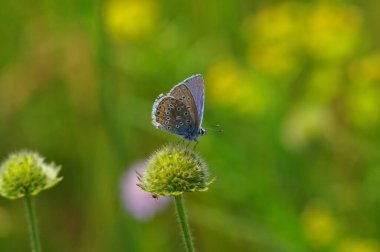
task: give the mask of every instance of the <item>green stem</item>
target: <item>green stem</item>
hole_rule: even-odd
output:
[[[176,204],[176,210],[179,222],[181,227],[183,238],[187,252],[195,252],[194,247],[189,227],[187,220],[187,216],[186,216],[184,204],[183,195],[178,195],[180,196],[174,196],[175,206]]]
[[[34,252],[42,252],[41,247],[38,229],[37,222],[37,220],[34,205],[31,196],[27,195],[25,197],[25,203],[27,214],[29,225],[29,230],[31,238],[31,242],[32,250]]]

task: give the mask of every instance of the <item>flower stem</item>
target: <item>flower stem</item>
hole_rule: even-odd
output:
[[[193,252],[195,251],[188,223],[184,205],[183,195],[182,194],[178,196],[174,196],[175,206],[176,204],[176,210],[179,222],[181,227],[183,238],[187,252]]]
[[[31,238],[31,243],[32,251],[35,252],[42,252],[41,247],[38,229],[36,215],[34,205],[32,199],[30,195],[27,195],[23,198],[25,198],[25,203],[27,214],[29,225],[29,230]]]

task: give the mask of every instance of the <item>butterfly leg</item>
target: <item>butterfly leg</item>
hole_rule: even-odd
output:
[[[197,140],[196,139],[196,144],[194,145],[193,150],[195,150],[198,145],[199,141]]]

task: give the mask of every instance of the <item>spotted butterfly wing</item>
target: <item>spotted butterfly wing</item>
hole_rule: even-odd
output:
[[[153,105],[152,116],[153,124],[158,128],[183,137],[188,140],[198,142],[198,137],[203,135],[207,132],[201,126],[203,116],[204,96],[204,86],[203,77],[199,74],[190,77],[173,87],[169,94],[165,95],[160,95]]]
[[[194,131],[194,123],[193,119],[190,115],[190,113],[183,102],[174,98],[170,96],[160,96],[154,104],[152,114],[152,119],[153,123],[156,127],[169,132],[175,134],[186,137],[190,132]]]
[[[200,122],[199,120],[197,108],[192,94],[191,93],[189,89],[184,83],[181,83],[173,87],[169,94],[171,96],[180,101],[184,103],[184,104],[188,110],[192,118],[197,129],[200,127]]]
[[[199,123],[199,128],[202,123],[204,108],[204,82],[203,78],[201,74],[197,74],[190,77],[183,81],[183,82],[187,88],[188,88],[192,95],[197,108]]]

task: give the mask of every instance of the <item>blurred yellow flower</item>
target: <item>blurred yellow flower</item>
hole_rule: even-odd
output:
[[[238,112],[245,114],[259,113],[262,110],[264,103],[260,90],[252,83],[248,79],[244,71],[237,66],[230,58],[225,60],[222,60],[215,64],[207,71],[206,76],[207,81],[209,84],[208,92],[210,92],[210,98],[216,103],[232,107]]]
[[[337,220],[334,218],[332,213],[329,207],[323,202],[312,202],[306,206],[302,215],[302,220],[303,228],[305,235],[313,246],[324,246],[330,244],[336,237],[338,226]]]
[[[286,2],[268,6],[259,10],[248,17],[242,25],[242,32],[248,43],[248,59],[251,63],[254,69],[271,74],[289,74],[296,70],[308,54],[315,59],[323,59],[337,61],[343,58],[346,58],[354,53],[360,39],[360,34],[362,26],[362,16],[360,11],[355,7],[348,5],[342,5],[330,3],[312,3]]]
[[[290,149],[301,149],[307,146],[308,143],[313,140],[324,136],[328,136],[331,130],[332,126],[332,117],[329,111],[325,108],[320,106],[314,105],[299,105],[292,111],[285,122],[283,129],[283,137],[284,145]]]
[[[380,247],[378,242],[373,240],[355,239],[349,239],[344,241],[338,246],[338,247],[336,251],[339,252],[376,252],[380,251]]]
[[[320,104],[326,104],[326,105],[330,104],[333,99],[338,95],[339,90],[344,74],[340,67],[336,67],[328,65],[329,66],[324,66],[316,67],[310,74],[310,79],[306,89],[305,99],[309,101],[314,101]]]
[[[309,20],[307,36],[305,39],[306,45],[315,58],[322,58],[335,60],[343,58],[350,55],[355,51],[355,47],[361,38],[359,35],[362,24],[362,16],[358,9],[352,6],[346,5],[338,5],[322,3],[313,7]]]
[[[288,43],[291,47],[293,42],[299,38],[291,36],[303,30],[303,20],[305,20],[304,5],[296,2],[287,3],[283,3],[265,8],[247,18],[247,19],[243,24],[243,32],[247,38],[255,37],[261,42],[272,42],[281,41],[281,43]]]
[[[288,73],[296,69],[297,65],[297,59],[293,51],[286,47],[282,47],[281,45],[269,45],[258,48],[252,45],[249,49],[248,55],[248,59],[252,67],[257,70],[270,74],[275,74],[273,75],[279,74]]]
[[[346,112],[348,119],[353,125],[364,130],[371,129],[378,127],[380,120],[380,115],[379,111],[380,105],[380,87],[373,85],[369,86],[355,86],[350,88],[347,96],[346,107],[347,111]]]
[[[349,70],[349,75],[350,79],[354,84],[361,85],[373,84],[380,83],[380,52],[377,52],[365,58],[354,61],[351,66]]]
[[[133,41],[144,39],[148,37],[154,30],[157,24],[158,8],[155,2],[148,0],[133,0],[129,1],[117,0],[112,0],[108,2],[106,9],[105,18],[107,29],[111,36],[116,39],[127,39]]]
[[[249,44],[248,55],[248,60],[255,69],[272,74],[276,74],[287,73],[295,68],[297,61],[296,53],[300,46],[299,36],[304,28],[303,24],[305,19],[303,9],[303,5],[298,3],[293,2],[280,4],[276,6],[264,9],[248,17],[243,24],[242,31],[244,35],[248,40]]]

